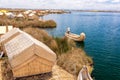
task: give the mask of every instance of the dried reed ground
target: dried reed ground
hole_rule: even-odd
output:
[[[53,51],[57,53],[57,64],[70,73],[76,76],[78,75],[78,73],[83,66],[83,65],[87,65],[89,69],[89,72],[92,72],[93,66],[92,67],[93,63],[92,58],[85,53],[83,49],[77,48],[76,47],[74,42],[70,40],[68,40],[65,38],[53,38],[47,34],[44,30],[41,30],[37,28],[26,28],[22,30],[28,33],[34,37],[35,38],[39,40],[49,46]]]
[[[5,25],[3,26],[8,25],[13,25],[14,27],[25,28],[30,26],[33,27],[46,28],[53,28],[57,26],[56,22],[52,20],[46,20],[42,21],[44,20],[35,19],[31,20],[27,19],[16,19],[18,18],[9,19],[5,17],[1,17],[0,15],[0,26]]]
[[[61,38],[55,38],[55,39],[50,36],[43,30],[41,30],[37,28],[33,28],[29,27],[31,28],[23,28],[22,30],[28,33],[34,37],[35,38],[49,46],[51,49],[57,53],[57,58],[58,56],[57,61],[58,61],[57,64],[58,65],[62,67],[63,69],[70,73],[76,77],[78,74],[78,73],[82,67],[84,65],[88,65],[90,72],[92,71],[92,66],[90,65],[94,63],[93,62],[91,58],[87,56],[85,52],[81,49],[79,49],[75,48],[75,46],[73,42],[72,41],[72,45],[70,40],[69,42],[66,38],[59,39]],[[7,64],[5,63],[6,65],[4,65],[3,68],[5,69],[3,69],[4,75],[6,75],[2,77],[6,78],[2,80],[9,80],[8,77],[12,75],[12,74],[13,73],[9,74],[7,72],[11,71],[9,67],[10,66],[7,66]],[[36,75],[35,77],[34,75],[35,79],[33,79],[33,77],[29,78],[31,77],[27,77],[24,79],[25,78],[21,79],[17,79],[20,80],[32,80],[30,79],[35,80],[47,80],[39,77],[42,75]],[[4,70],[8,70],[6,71],[4,71]],[[58,79],[53,79],[56,80]],[[66,48],[67,46],[67,50]],[[4,66],[6,66],[8,67],[6,67]],[[47,75],[49,75],[48,73]]]

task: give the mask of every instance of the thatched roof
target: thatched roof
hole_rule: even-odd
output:
[[[57,65],[55,65],[52,70],[52,77],[48,80],[76,80],[74,76],[66,71],[62,68]]]
[[[36,14],[31,13],[27,16],[32,16]]]
[[[36,15],[31,13],[31,14],[28,15],[28,19],[33,20],[34,19],[38,19],[40,18]]]
[[[35,39],[31,36],[24,32],[20,32],[22,33],[16,36],[16,37],[9,41],[10,42],[5,43],[5,47],[10,63],[12,67],[15,67],[21,64],[22,64],[29,59],[30,59],[34,56],[38,56],[47,60],[54,63],[56,62],[56,54],[49,48],[44,44],[41,42]]]
[[[14,35],[18,34],[18,33],[21,33],[21,30],[18,29],[18,28],[14,28],[13,29],[1,36],[0,43],[6,40],[11,40]],[[3,31],[4,29],[2,29]],[[0,29],[1,32],[1,29]],[[0,27],[1,28],[1,27]]]
[[[32,10],[28,10],[24,12],[24,14],[28,14],[32,12]]]
[[[20,18],[24,18],[24,15],[21,13],[20,13],[15,17]]]

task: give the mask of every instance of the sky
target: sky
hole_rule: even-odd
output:
[[[0,0],[0,8],[27,8],[36,9],[34,8],[39,9],[75,9],[84,10],[89,9],[104,10],[120,10],[120,0]]]

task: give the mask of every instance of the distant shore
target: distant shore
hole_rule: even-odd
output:
[[[9,8],[0,8],[0,10],[6,10],[10,12],[17,13],[23,12],[29,10],[37,11],[37,15],[42,16],[49,14],[58,14],[71,13],[71,11],[70,10],[58,9],[21,9],[15,8],[17,9],[13,8],[15,9]]]
[[[120,11],[112,10],[72,10],[72,11],[85,12],[108,12],[115,13],[113,12],[117,13],[120,13]]]
[[[43,16],[54,13],[62,14],[64,12],[60,11],[51,11],[45,10],[47,11],[39,10],[29,10],[15,9],[0,9],[0,26],[11,25],[14,27],[17,27],[22,28],[30,26],[32,27],[47,28],[55,28],[57,25],[55,21],[53,20],[45,20],[44,21]]]
[[[77,10],[73,9],[31,9],[17,8],[12,9],[14,8],[0,8],[0,10],[4,10],[2,9],[7,10],[14,12],[22,12],[26,10],[35,10],[40,11],[38,10],[45,12],[43,11],[47,11],[46,14],[57,14],[70,13],[73,11],[87,12],[111,12],[120,13],[120,10],[99,10],[95,9],[97,10],[93,9],[89,10],[85,10],[75,9]]]

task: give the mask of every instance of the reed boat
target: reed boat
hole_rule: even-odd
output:
[[[77,80],[93,80],[88,71],[87,67],[85,66],[83,66],[83,67],[80,71],[78,75],[78,76]]]
[[[84,41],[86,37],[85,38],[85,33],[83,33],[83,32],[79,35],[69,32],[70,33],[66,32],[65,35],[67,37],[70,39],[74,40],[75,41]]]

